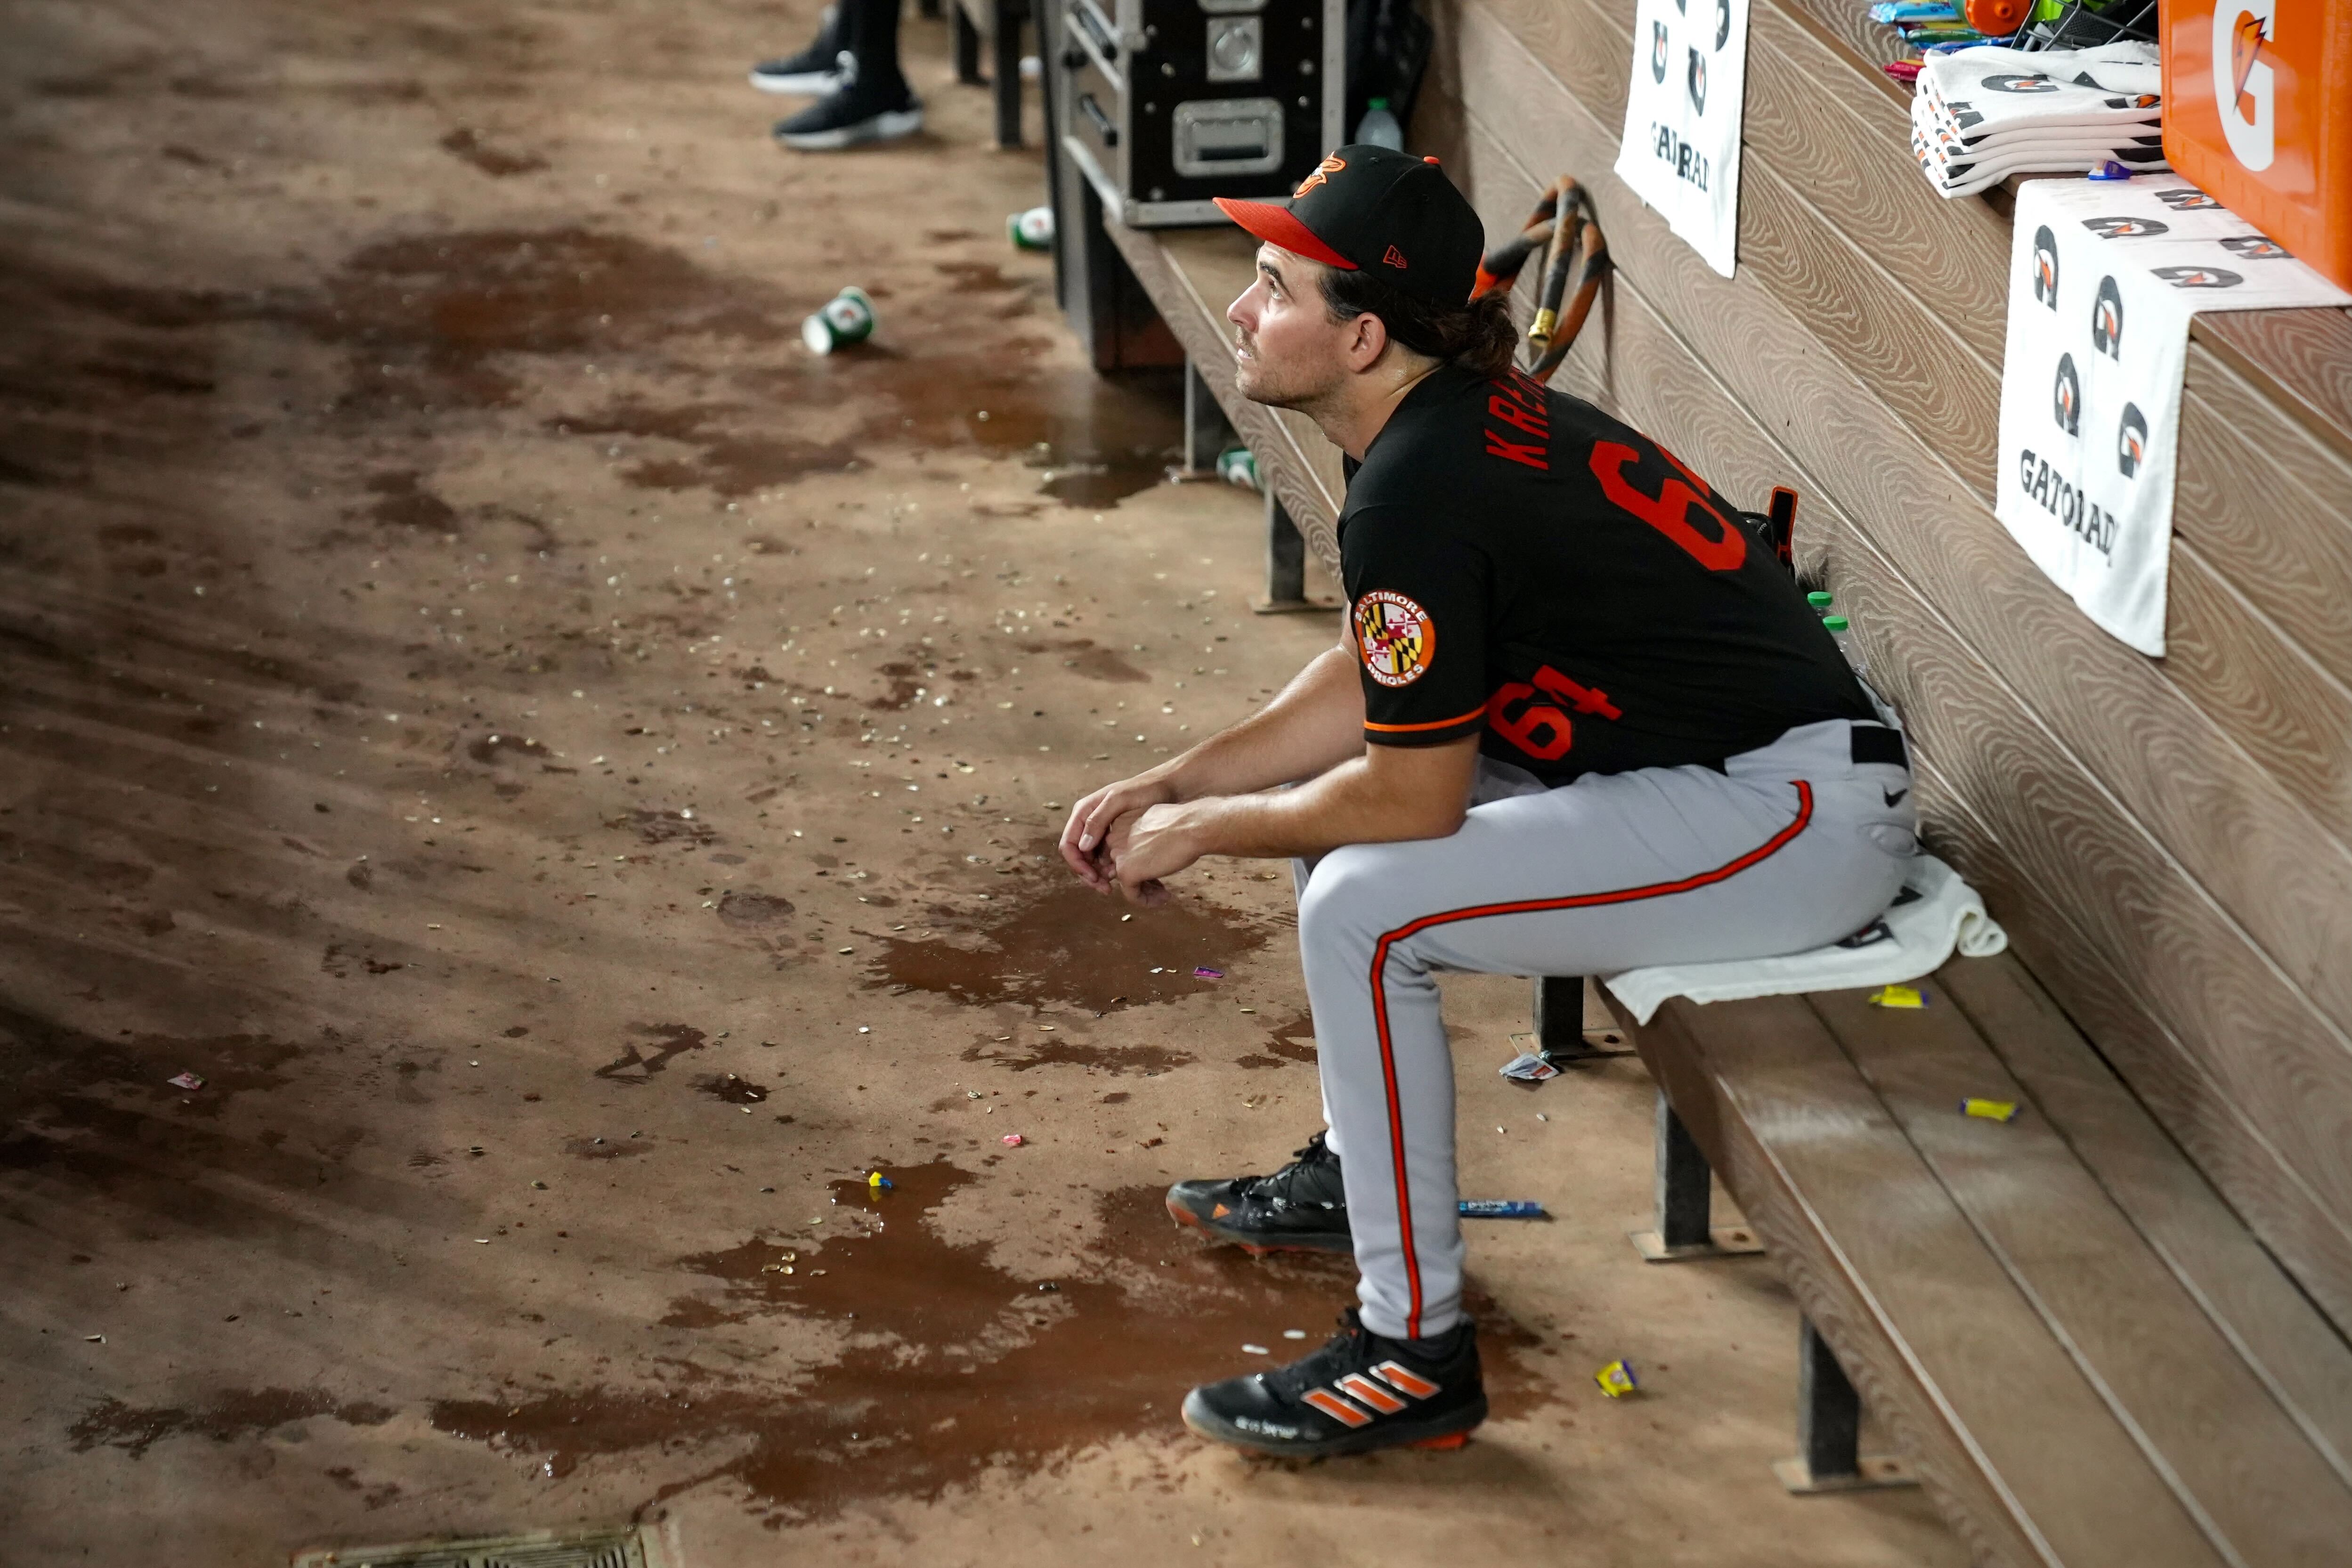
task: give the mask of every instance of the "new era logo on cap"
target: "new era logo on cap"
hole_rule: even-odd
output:
[[[1288,205],[1217,197],[1218,207],[1255,237],[1313,260],[1347,270],[1374,268],[1388,285],[1432,303],[1455,306],[1467,300],[1475,285],[1484,244],[1483,228],[1469,204],[1432,158],[1421,158],[1373,144],[1351,144],[1330,153],[1301,182]]]

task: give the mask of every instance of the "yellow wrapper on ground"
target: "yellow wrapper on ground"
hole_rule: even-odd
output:
[[[1639,1386],[1637,1378],[1629,1363],[1620,1360],[1607,1364],[1595,1373],[1596,1381],[1605,1395],[1615,1399],[1636,1390]]]
[[[1889,984],[1872,994],[1868,1000],[1872,1005],[1886,1008],[1918,1009],[1927,1005],[1924,992],[1912,986],[1901,984]]]
[[[2011,1121],[2017,1116],[2019,1108],[2016,1103],[1985,1099],[1970,1098],[1962,1101],[1961,1109],[1967,1116],[2005,1122]]]

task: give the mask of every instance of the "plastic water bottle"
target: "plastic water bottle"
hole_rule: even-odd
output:
[[[1369,99],[1367,111],[1357,127],[1354,142],[1367,143],[1399,151],[1404,149],[1402,132],[1385,98]]]
[[[1829,631],[1849,665],[1859,677],[1866,674],[1862,650],[1853,634],[1848,619],[1843,616],[1832,615],[1823,617],[1822,626]]]

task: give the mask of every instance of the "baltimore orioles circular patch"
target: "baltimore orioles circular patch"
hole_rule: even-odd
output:
[[[1416,602],[1402,595],[1386,591],[1372,591],[1360,598],[1353,609],[1353,623],[1362,661],[1373,679],[1388,688],[1408,686],[1427,671],[1433,658],[1435,634],[1433,620]]]

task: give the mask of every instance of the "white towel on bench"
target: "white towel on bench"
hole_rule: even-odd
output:
[[[1793,954],[1762,959],[1643,967],[1603,977],[1603,984],[1645,1025],[1666,1000],[1680,994],[1701,1004],[1768,995],[1874,986],[1911,981],[1937,970],[1957,952],[1969,957],[1993,956],[2007,948],[2006,932],[1987,914],[1980,895],[1940,859],[1924,853],[1916,857],[1895,902],[1880,920],[1843,942]]]

